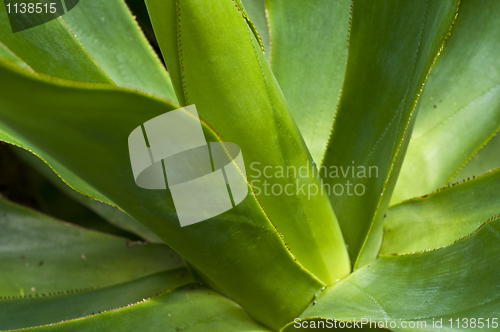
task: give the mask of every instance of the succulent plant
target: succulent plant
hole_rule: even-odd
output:
[[[156,39],[146,38],[123,0],[76,1],[63,17],[29,16],[30,29],[13,32],[7,6],[18,0],[1,0],[0,19],[0,140],[14,146],[17,155],[67,195],[115,226],[143,240],[139,241],[75,226],[3,198],[0,202],[0,330],[67,331],[113,330],[122,331],[287,331],[306,328],[347,328],[432,331],[496,330],[500,316],[500,162],[497,133],[500,128],[500,2],[496,0],[375,0],[144,0]],[[148,121],[177,110],[195,105],[206,142],[230,142],[240,146],[245,171],[248,195],[225,212],[182,228],[171,189],[143,189],[135,183],[128,143],[130,134]],[[192,214],[196,214],[202,198],[222,199],[216,188],[192,195]],[[149,42],[157,40],[165,67]],[[163,177],[167,163],[153,158]],[[48,22],[35,26],[39,17]]]

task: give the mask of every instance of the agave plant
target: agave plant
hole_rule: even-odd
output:
[[[0,8],[0,139],[12,145],[25,160],[66,193],[114,225],[140,237],[145,241],[133,241],[65,223],[5,199],[0,200],[0,330],[25,329],[36,331],[144,330],[149,331],[286,331],[305,328],[382,328],[390,330],[496,330],[500,313],[500,177],[497,132],[500,128],[500,1],[418,0],[159,0],[144,1],[165,63],[165,68],[122,0],[83,0],[66,15],[13,34],[5,5]],[[206,220],[181,228],[171,189],[153,190],[136,186],[127,142],[131,132],[153,118],[195,104],[206,142],[235,142],[241,149],[249,194],[238,205]],[[196,212],[199,203],[194,195],[192,209]],[[214,190],[202,194],[219,199]]]

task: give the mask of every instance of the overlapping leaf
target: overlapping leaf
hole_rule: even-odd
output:
[[[479,175],[483,174],[496,169],[500,167],[500,135],[497,135],[493,138],[475,155],[468,162],[455,176],[451,182],[456,182],[472,178]]]
[[[208,289],[197,286],[189,285],[161,295],[134,305],[116,310],[102,313],[96,315],[49,326],[44,326],[26,330],[29,331],[46,331],[50,332],[61,331],[69,332],[74,331],[112,330],[127,331],[147,330],[156,331],[187,331],[198,332],[203,325],[203,331],[211,332],[226,331],[256,332],[268,330],[251,320],[241,307],[232,301]]]
[[[92,315],[122,307],[142,301],[147,298],[155,296],[171,288],[194,282],[186,268],[180,268],[175,270],[163,272],[136,280],[131,280],[124,283],[102,288],[73,289],[51,294],[34,294],[21,298],[0,300],[0,330],[9,330],[58,323],[63,321]]]
[[[466,236],[474,231],[487,220],[500,216],[500,207],[498,191],[500,187],[500,171],[496,171],[469,181],[455,185],[424,197],[414,199],[394,206],[389,209],[384,225],[384,239],[381,252],[386,254],[399,253],[408,253],[438,248],[452,243],[457,240]]]
[[[97,86],[53,80],[49,81],[32,76],[26,71],[12,67],[6,62],[0,66],[1,87],[0,92],[0,139],[32,151],[43,158],[68,184],[86,195],[120,207],[131,216],[145,225],[175,250],[203,272],[260,320],[270,324],[284,324],[275,318],[280,316],[284,320],[299,313],[313,297],[323,284],[296,262],[252,195],[235,208],[207,221],[187,227],[181,228],[177,220],[170,192],[165,190],[148,190],[137,187],[133,178],[128,151],[127,139],[131,131],[144,122],[177,107],[164,101],[111,86]],[[208,141],[218,141],[217,137],[205,126],[205,135]],[[30,91],[30,98],[25,98],[24,91]],[[285,300],[291,302],[285,307],[280,306]]]
[[[47,179],[52,182],[55,186],[68,196],[90,209],[113,225],[117,227],[133,233],[141,237],[151,243],[163,243],[163,241],[146,227],[122,211],[118,208],[97,200],[86,197],[68,186],[54,173],[52,169],[45,164],[42,160],[27,151],[21,149],[17,149],[17,153],[23,160],[34,168]]]
[[[384,323],[393,331],[420,331],[424,328],[430,330],[462,331],[474,328],[479,329],[478,318],[482,318],[482,329],[494,330],[498,325],[500,302],[500,257],[497,253],[500,249],[500,221],[497,219],[485,224],[474,234],[467,238],[445,248],[417,254],[380,256],[377,260],[363,267],[321,294],[316,303],[304,311],[301,318],[318,317],[352,321],[354,317],[358,322],[363,318]],[[432,325],[437,321],[442,322],[442,329]],[[460,318],[461,325],[457,326],[456,318]],[[497,325],[492,324],[494,317]]]
[[[0,221],[2,228],[0,246],[2,254],[0,296],[18,296],[64,292],[68,290],[95,287],[103,287],[143,277],[147,275],[182,266],[182,260],[174,251],[163,245],[130,246],[126,239],[86,230],[60,222],[3,199],[0,202]]]
[[[7,49],[17,57],[19,61],[23,61],[35,71],[49,75],[66,79],[71,79],[84,82],[112,83],[112,81],[94,60],[64,23],[61,18],[55,19],[37,27],[19,32],[13,34],[4,4],[2,0],[0,4],[0,43],[2,47]],[[42,13],[39,15],[52,15],[50,14]]]
[[[117,85],[134,88],[164,97],[176,102],[175,92],[167,72],[140,29],[126,4],[124,0],[110,0],[104,1],[80,0],[78,6],[63,16],[64,21],[99,65]]]
[[[271,36],[269,30],[268,20],[267,15],[266,0],[242,0],[242,2],[258,32],[263,45],[265,56],[268,61],[270,60],[271,50]]]
[[[493,0],[476,2],[464,1],[461,6],[454,31],[430,75],[428,83],[422,97],[422,102],[404,164],[392,199],[392,203],[429,193],[450,182],[461,167],[487,142],[500,130],[500,56],[500,2]]]
[[[382,2],[361,1],[353,3],[353,8],[346,76],[335,122],[325,158],[320,172],[329,186],[330,197],[341,226],[355,269],[373,261],[377,255],[382,241],[383,220],[401,166],[412,129],[417,102],[427,75],[447,35],[456,13],[458,1],[402,1]]]
[[[335,216],[326,196],[321,191],[320,182],[307,149],[294,123],[279,87],[265,59],[255,31],[239,1],[225,0],[212,3],[197,0],[175,1],[148,0],[148,9],[177,94],[183,105],[195,104],[201,117],[216,129],[222,140],[238,144],[241,148],[249,178],[255,190],[256,195],[270,219],[281,234],[293,254],[304,267],[326,283],[330,283],[348,274],[349,264],[342,237]]]
[[[124,2],[120,0],[113,0],[96,2],[89,0],[81,0],[76,7],[62,17],[33,28],[12,34],[4,4],[0,3],[0,48],[7,48],[19,59],[38,72],[65,79],[86,82],[107,83],[130,87],[175,100],[175,95],[167,72],[143,35]],[[38,15],[49,15],[42,13]]]
[[[12,329],[52,323],[88,315],[99,310],[109,310],[142,300],[173,287],[193,281],[180,256],[164,245],[143,245],[131,243],[126,239],[87,230],[61,222],[17,204],[0,199],[0,257],[0,280],[0,329]]]

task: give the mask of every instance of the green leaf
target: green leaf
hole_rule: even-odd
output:
[[[119,331],[138,331],[146,329],[150,331],[186,331],[196,332],[202,330],[208,332],[231,331],[252,332],[268,330],[251,320],[241,307],[232,301],[208,289],[198,286],[188,285],[134,305],[84,318],[26,330],[29,331],[46,331],[50,332],[63,331],[67,332],[78,331],[114,330]]]
[[[71,30],[100,66],[117,85],[133,88],[169,99],[173,102],[177,102],[174,90],[167,71],[161,62],[142,32],[127,6],[124,0],[108,0],[104,1],[80,0],[75,8],[63,16],[63,19]]]
[[[347,278],[337,283],[322,293],[313,305],[304,311],[301,317],[319,317],[346,320],[351,320],[355,317],[358,322],[363,318],[384,322],[394,321],[397,326],[389,329],[396,331],[421,331],[423,327],[412,329],[401,328],[402,321],[425,322],[427,330],[441,330],[436,328],[432,329],[432,322],[442,320],[443,329],[449,331],[465,331],[468,326],[462,325],[457,329],[456,319],[471,318],[483,318],[484,328],[487,330],[486,321],[489,317],[490,331],[493,327],[491,318],[498,318],[500,303],[500,285],[498,281],[500,277],[500,219],[485,224],[473,235],[445,248],[417,254],[380,256],[377,260],[357,270]],[[454,325],[450,326],[450,318]]]
[[[63,16],[33,28],[16,33],[12,32],[4,5],[0,3],[0,44],[7,48],[28,66],[37,72],[65,79],[85,82],[112,83],[137,89],[175,100],[175,95],[168,74],[137,25],[123,0],[113,0],[98,2],[87,0],[81,0],[76,7]],[[51,15],[43,13],[39,15]]]
[[[166,101],[112,86],[100,86],[52,79],[48,81],[41,75],[36,77],[0,61],[0,139],[22,147],[35,153],[51,166],[66,183],[86,195],[119,207],[147,227],[243,306],[254,317],[276,327],[282,326],[286,320],[299,314],[324,284],[300,265],[286,248],[281,238],[253,195],[249,195],[245,200],[233,209],[206,221],[181,228],[177,219],[171,195],[168,190],[150,190],[139,188],[133,178],[127,142],[129,134],[143,122],[177,108]],[[219,141],[213,131],[204,124],[206,141]],[[29,99],[24,92],[29,90]]]
[[[350,14],[350,1],[330,0],[316,0],[312,1],[294,0],[270,0],[266,2],[272,40],[271,66],[278,82],[289,105],[294,118],[302,134],[314,161],[320,165],[325,153],[345,73],[347,57],[347,43]]]
[[[19,32],[13,34],[4,3],[0,4],[0,43],[12,53],[16,55],[19,60],[24,62],[35,71],[41,73],[65,79],[71,79],[85,82],[108,83],[112,83],[112,81],[93,59],[74,35],[63,22],[61,18],[55,19],[33,28]],[[39,15],[52,15],[42,13]]]
[[[428,83],[422,98],[422,102],[404,164],[391,203],[395,203],[413,197],[429,193],[450,182],[463,165],[500,130],[500,56],[500,45],[498,41],[500,37],[500,2],[492,0],[477,2],[464,1],[461,5],[454,29],[441,56],[430,74]]]
[[[264,48],[264,53],[266,60],[270,61],[271,49],[271,39],[268,22],[267,15],[267,11],[266,4],[265,0],[242,0],[243,4],[258,32]]]
[[[291,252],[302,266],[327,284],[345,276],[349,273],[349,263],[343,240],[335,216],[326,196],[321,193],[321,185],[307,149],[294,123],[279,87],[264,57],[258,41],[244,11],[234,0],[224,0],[213,3],[199,0],[174,1],[148,0],[147,5],[158,40],[167,63],[179,99],[183,105],[196,105],[199,114],[218,134],[221,139],[239,145],[244,156],[247,173],[256,195],[267,215],[284,239]],[[280,176],[273,175],[281,170]],[[267,190],[264,181],[268,184]]]
[[[351,31],[345,81],[336,118],[323,165],[319,172],[325,179],[333,206],[339,220],[354,268],[358,268],[372,261],[378,254],[382,240],[383,220],[404,156],[413,125],[418,99],[427,75],[446,37],[456,13],[458,0],[409,2],[401,0],[389,2],[360,1],[353,4]]]
[[[64,292],[71,290],[115,285],[169,269],[173,269],[184,265],[182,258],[165,245],[135,245],[126,239],[80,228],[54,219],[4,199],[0,199],[0,268],[1,273],[0,296],[7,297]]]
[[[430,195],[414,199],[394,206],[389,209],[384,225],[384,240],[380,251],[387,254],[398,253],[408,253],[438,248],[449,244],[472,233],[487,220],[500,215],[500,209],[498,189],[500,185],[500,170],[493,172],[463,183],[455,185],[450,188],[446,188]]]
[[[473,156],[455,176],[451,182],[457,182],[483,174],[496,169],[500,167],[500,154],[497,152],[500,151],[500,135],[497,135],[490,140],[477,154]]]
[[[180,268],[165,272],[162,272],[136,280],[132,280],[111,286],[102,288],[70,289],[50,294],[41,294],[35,291],[21,297],[0,300],[0,330],[7,330],[37,326],[56,323],[67,320],[87,316],[137,303],[152,297],[169,289],[190,283],[194,281],[187,268]]]
[[[131,232],[141,237],[151,243],[156,243],[163,244],[164,242],[156,235],[145,226],[118,208],[108,204],[85,196],[74,190],[61,180],[58,175],[39,158],[31,153],[22,149],[17,149],[16,153],[24,161],[34,168],[59,189],[68,196],[72,198],[76,201],[87,207],[104,219],[113,225],[124,230]]]
[[[4,59],[4,60],[9,62],[24,69],[30,70],[34,72],[28,65],[19,58],[18,58],[16,54],[15,54],[3,44],[0,41],[0,58]]]

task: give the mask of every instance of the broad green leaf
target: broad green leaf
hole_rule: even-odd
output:
[[[487,0],[478,2],[464,0],[460,7],[459,14],[454,28],[441,56],[430,74],[408,150],[391,203],[426,194],[438,189],[451,181],[461,167],[487,142],[500,130],[500,34],[500,1]]]
[[[0,42],[35,71],[64,79],[86,82],[105,83],[112,83],[137,89],[175,100],[175,95],[168,74],[136,23],[123,0],[94,1],[90,0],[80,0],[77,6],[63,16],[33,28],[16,33],[12,32],[4,4],[0,2]]]
[[[99,65],[117,85],[133,88],[158,95],[176,102],[176,96],[168,74],[166,70],[142,32],[127,6],[124,0],[106,0],[102,1],[88,0],[80,0],[75,8],[63,16],[64,21]]]
[[[151,243],[159,243],[163,244],[163,241],[145,226],[128,215],[116,207],[94,199],[85,196],[76,191],[64,183],[59,176],[40,159],[31,153],[22,149],[17,149],[16,153],[27,163],[34,168],[59,189],[68,196],[90,209],[113,225],[124,230],[131,232],[141,237]]]
[[[0,199],[0,280],[0,296],[6,297],[55,293],[87,288],[111,286],[184,265],[181,257],[165,245],[135,245],[126,239],[80,228],[54,219],[4,199]]]
[[[500,285],[498,281],[500,277],[500,219],[485,224],[473,235],[445,248],[422,253],[403,255],[385,255],[356,271],[348,277],[329,288],[318,297],[316,304],[311,306],[302,313],[301,317],[318,317],[348,320],[366,318],[385,323],[393,321],[396,327],[388,325],[391,331],[423,331],[423,327],[406,329],[400,325],[404,322],[425,322],[425,331],[463,331],[471,329],[470,325],[457,327],[456,318],[472,319],[483,318],[484,330],[495,330],[491,324],[494,317],[498,323],[500,303]],[[443,328],[433,328],[433,322],[442,320]],[[488,318],[490,325],[485,325]]]
[[[325,283],[329,284],[349,274],[349,262],[338,224],[327,197],[321,191],[321,185],[307,149],[294,123],[279,87],[264,56],[252,26],[237,1],[227,0],[212,2],[197,0],[174,1],[148,0],[147,4],[151,19],[181,104],[196,106],[201,118],[214,128],[221,140],[234,143],[240,146],[245,160],[245,167],[256,196],[272,222],[299,263]]]
[[[52,20],[44,24],[19,32],[13,34],[4,3],[4,0],[0,0],[0,43],[35,71],[41,73],[65,79],[70,79],[84,82],[111,83],[113,82],[92,58],[92,57],[68,28],[60,18]],[[52,15],[42,13],[39,15]]]
[[[144,330],[153,331],[180,331],[193,332],[204,331],[208,332],[231,331],[246,332],[269,331],[251,320],[241,307],[232,301],[208,289],[190,284],[137,304],[119,309],[98,314],[80,319],[68,321],[57,324],[30,329],[26,331],[45,331],[50,332],[63,331],[67,332],[76,331],[140,331]]]
[[[500,216],[500,197],[498,189],[500,188],[500,170],[484,175],[478,178],[443,189],[435,193],[401,203],[390,208],[384,223],[384,237],[381,252],[386,254],[399,253],[408,253],[438,248],[449,244],[470,234],[490,218]]]
[[[135,280],[130,280],[120,284],[102,288],[70,289],[50,294],[42,294],[36,291],[22,297],[0,299],[0,330],[7,330],[37,326],[55,323],[71,319],[87,316],[137,303],[157,295],[172,288],[194,282],[194,280],[186,268],[179,268],[170,271],[162,272]]]
[[[144,224],[184,258],[199,269],[246,309],[254,317],[276,327],[284,324],[286,320],[299,314],[324,284],[300,265],[286,248],[282,239],[254,197],[250,195],[235,208],[208,220],[181,229],[175,212],[171,194],[168,190],[148,190],[137,187],[132,172],[127,142],[130,133],[142,123],[177,108],[169,102],[109,85],[97,87],[91,84],[62,81],[54,79],[46,80],[43,75],[35,76],[0,61],[0,139],[32,151],[48,163],[68,185],[86,195],[119,207],[135,219]],[[204,133],[207,141],[219,141],[213,131],[204,123]],[[23,92],[30,91],[29,98]]]
[[[451,182],[457,182],[483,174],[496,169],[500,167],[500,135],[497,135],[493,138],[475,155],[464,166],[455,176]]]
[[[258,32],[264,48],[264,53],[266,60],[270,61],[271,49],[271,36],[269,30],[269,25],[267,15],[266,0],[242,0],[242,4],[243,4]]]
[[[266,2],[272,40],[271,67],[290,107],[291,111],[315,163],[320,164],[324,156],[330,134],[346,68],[348,36],[351,1],[337,0],[269,0]]]
[[[354,268],[359,268],[376,258],[382,241],[383,221],[405,153],[414,122],[418,99],[427,75],[444,42],[456,14],[458,1],[400,1],[386,2],[361,1],[353,3],[353,8],[346,76],[333,130],[323,164],[319,171],[324,178],[335,211],[339,220]]]

